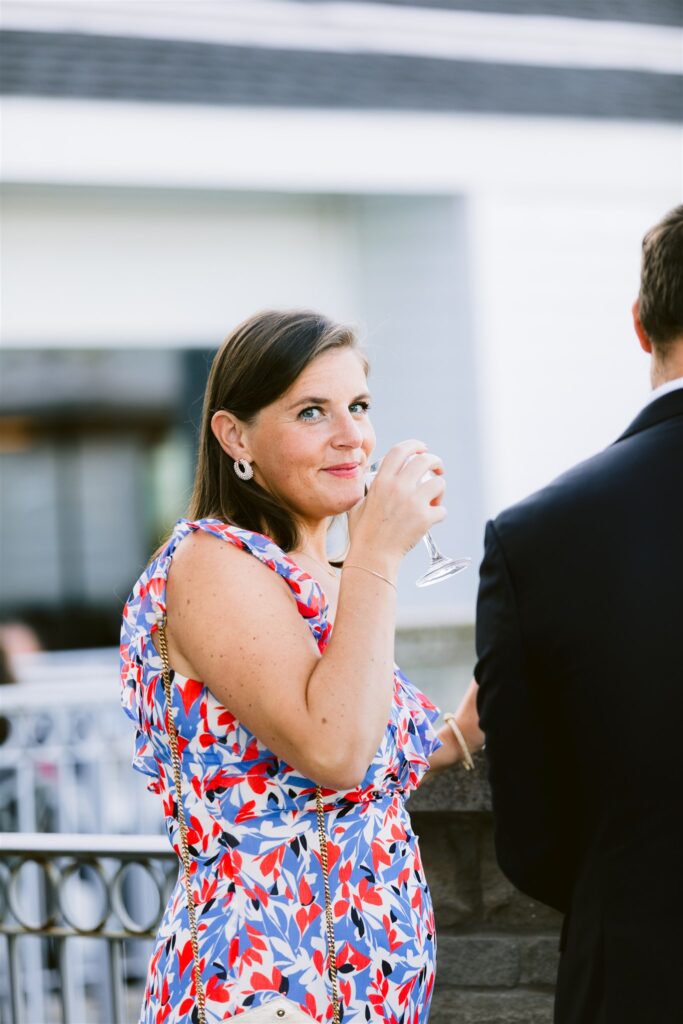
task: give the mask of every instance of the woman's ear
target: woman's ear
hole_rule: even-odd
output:
[[[211,418],[211,428],[221,447],[233,460],[245,459],[251,463],[252,460],[247,442],[245,425],[231,413],[225,410],[218,410]]]

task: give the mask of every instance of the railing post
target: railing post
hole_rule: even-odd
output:
[[[120,940],[113,940],[109,945],[110,980],[112,1009],[112,1021],[116,1024],[126,1024],[125,1015],[125,1001],[122,980],[123,957]]]
[[[18,945],[18,935],[8,935],[8,962],[9,972],[10,1002],[12,1013],[12,1024],[25,1024],[23,994],[21,984],[21,966]]]
[[[165,909],[161,874],[167,874],[165,865],[177,866],[177,858],[164,836],[122,836],[6,833],[0,836],[0,855],[4,863],[0,883],[9,898],[0,901],[0,932],[8,941],[7,967],[0,975],[0,1001],[11,1009],[11,1024],[34,1024],[45,1021],[56,997],[64,1024],[80,1024],[89,1019],[104,1019],[109,1024],[126,1024],[132,993],[127,987],[125,943],[130,940],[151,944]],[[129,865],[140,865],[132,891],[127,895],[125,871]],[[21,868],[27,864],[39,865],[46,883],[36,885],[32,875]],[[56,942],[57,970],[45,959],[47,942]],[[94,948],[93,940],[106,943],[105,949]],[[95,982],[94,1007],[92,990],[85,985]],[[136,991],[140,975],[134,970]],[[100,950],[107,962],[103,964],[99,957]]]
[[[67,937],[61,937],[57,939],[58,949],[58,957],[60,988],[59,993],[62,1010],[62,1016],[63,1024],[76,1024],[72,1002],[71,993],[71,981],[68,963],[67,948]]]

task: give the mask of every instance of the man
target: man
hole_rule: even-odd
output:
[[[555,1024],[681,1024],[683,1015],[683,205],[674,210],[644,238],[640,295],[633,308],[635,328],[642,349],[651,356],[652,398],[615,443],[488,524],[477,611],[478,707],[484,732],[492,793],[497,854],[502,870],[519,889],[565,913],[555,1007]]]

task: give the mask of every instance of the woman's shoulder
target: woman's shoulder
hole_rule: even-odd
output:
[[[213,518],[205,518],[192,520],[183,518],[177,521],[173,534],[170,555],[179,556],[182,549],[186,552],[199,551],[206,552],[210,555],[212,551],[210,537],[225,541],[228,546],[223,550],[237,549],[251,554],[281,575],[291,577],[302,571],[275,541],[263,533]],[[186,536],[188,539],[181,549],[180,543]]]
[[[176,523],[171,533],[152,557],[134,584],[124,609],[124,631],[131,633],[150,632],[158,615],[166,614],[166,595],[170,574],[175,579],[181,579],[185,574],[200,566],[203,561],[215,561],[215,540],[210,539],[211,535],[229,543],[222,546],[225,553],[232,549],[241,549],[257,555],[265,561],[267,554],[277,559],[279,554],[286,557],[269,538],[255,532],[228,524],[217,519],[192,519],[181,518]],[[239,559],[237,572],[241,565],[253,565],[253,559]]]
[[[299,565],[271,538],[265,534],[216,519],[180,519],[174,532],[175,542],[170,553],[178,564],[174,572],[177,577],[194,574],[195,569],[202,571],[208,579],[216,573],[215,584],[220,585],[219,577],[230,586],[233,592],[242,585],[248,590],[249,584],[259,575],[262,580],[261,570],[255,567],[255,560],[261,563],[286,582],[297,602],[300,611],[306,618],[319,615],[328,605],[318,582]],[[229,542],[222,547],[228,558],[216,559],[211,536]],[[230,557],[235,549],[251,554],[255,558]],[[188,536],[182,555],[178,542]],[[170,567],[170,556],[165,573]]]
[[[283,609],[281,583],[276,582],[278,577],[286,583],[300,613],[319,634],[321,643],[330,631],[327,621],[327,601],[318,583],[289,557],[271,538],[261,533],[212,518],[194,519],[182,518],[138,579],[124,608],[121,645],[129,645],[141,636],[153,632],[158,617],[166,615],[168,597],[183,602],[197,599],[202,603],[219,597],[224,608],[227,601],[238,618],[241,610],[250,615],[255,601],[263,614],[272,603],[273,610]],[[272,571],[265,575],[263,566]]]
[[[265,612],[266,603],[272,600],[273,610],[280,606],[283,592],[274,580],[278,577],[285,582],[300,614],[308,621],[321,642],[330,634],[327,620],[328,602],[318,582],[291,558],[273,539],[262,533],[214,519],[182,520],[175,526],[179,539],[188,536],[183,554],[176,550],[175,582],[185,591],[184,583],[193,579],[193,588],[202,593],[230,592],[232,598],[248,595],[248,604],[258,599],[261,610]],[[222,549],[227,557],[217,559],[210,534],[227,542]],[[268,586],[268,581],[257,561],[273,572],[273,586]],[[255,557],[250,559],[234,553],[236,548]]]
[[[255,532],[216,520],[182,520],[176,525],[176,541],[171,550],[165,574],[171,595],[177,595],[187,588],[196,595],[220,594],[224,598],[240,593],[242,588],[249,588],[254,580],[267,580],[272,573],[264,574],[264,565],[277,573],[283,564],[284,554],[266,537]]]

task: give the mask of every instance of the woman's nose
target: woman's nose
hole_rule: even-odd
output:
[[[346,447],[360,447],[363,439],[363,434],[360,423],[350,414],[340,417],[338,422],[333,443],[339,446]]]

